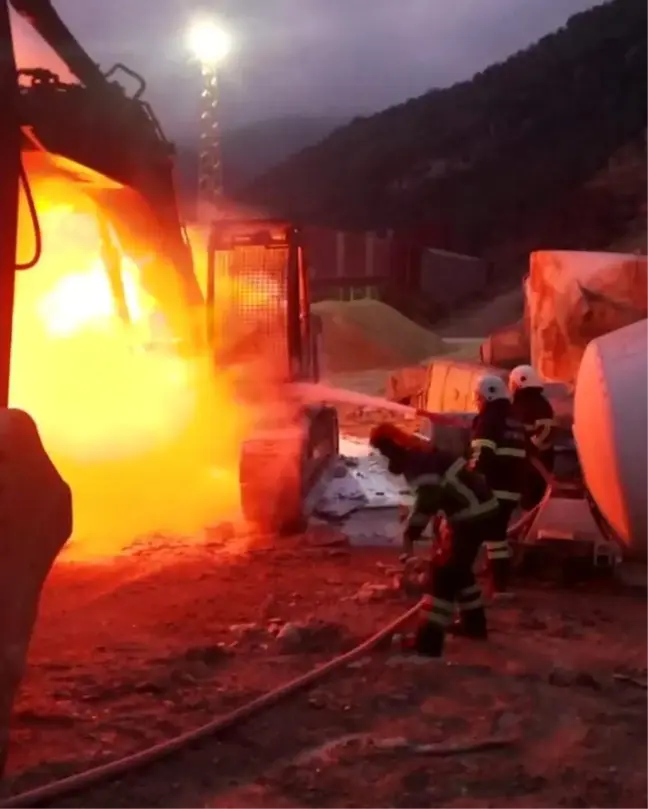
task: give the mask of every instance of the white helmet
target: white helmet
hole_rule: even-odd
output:
[[[473,392],[477,403],[482,402],[490,402],[498,400],[509,399],[509,392],[503,379],[499,376],[492,374],[484,374],[475,380]]]
[[[519,365],[510,372],[508,383],[509,389],[512,393],[520,389],[531,388],[543,389],[544,385],[539,376],[532,366],[528,365]]]

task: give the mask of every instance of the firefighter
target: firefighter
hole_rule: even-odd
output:
[[[526,438],[523,426],[514,416],[513,408],[505,382],[498,375],[483,375],[476,380],[474,392],[478,413],[473,422],[471,445],[470,469],[483,475],[487,483],[499,502],[499,518],[496,522],[494,533],[485,541],[492,592],[496,597],[509,594],[511,563],[511,551],[507,536],[508,527],[513,513],[519,504],[527,473],[527,459]]]
[[[530,456],[539,462],[550,476],[553,472],[554,466],[555,414],[553,408],[544,394],[544,386],[539,376],[530,365],[521,365],[512,370],[509,379],[509,389],[512,396],[514,412],[524,427],[529,442],[528,447]],[[521,504],[525,510],[530,510],[539,504],[546,492],[546,479],[531,463],[528,468]]]
[[[414,651],[424,656],[441,657],[447,632],[453,622],[456,607],[459,611],[459,624],[464,635],[477,639],[485,639],[487,635],[486,617],[480,589],[476,582],[473,568],[481,543],[492,531],[492,523],[498,519],[498,503],[482,476],[470,471],[464,458],[437,449],[426,439],[411,435],[390,424],[380,424],[370,434],[370,445],[387,458],[391,474],[403,475],[415,492],[415,503],[405,524],[404,544],[409,554],[431,518],[443,512],[445,525],[443,546],[440,553],[430,561],[429,572],[418,628],[412,640]]]

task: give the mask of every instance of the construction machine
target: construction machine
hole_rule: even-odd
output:
[[[71,184],[92,208],[102,236],[102,258],[117,312],[128,329],[131,317],[123,273],[121,245],[129,244],[129,257],[137,264],[140,282],[173,336],[174,350],[189,356],[211,351],[216,372],[223,363],[254,364],[258,373],[261,350],[272,347],[272,385],[265,385],[263,414],[242,448],[240,465],[241,499],[245,516],[265,530],[284,532],[302,523],[310,495],[337,455],[337,417],[332,407],[304,405],[289,393],[291,381],[318,380],[316,320],[310,314],[307,260],[299,229],[289,223],[261,220],[213,223],[208,243],[207,288],[203,293],[194,270],[194,259],[174,188],[174,149],[145,98],[145,80],[121,63],[103,72],[73,36],[49,0],[9,0],[15,11],[27,20],[78,81],[66,82],[47,69],[18,70],[18,88],[7,79],[5,91],[13,94],[21,142],[19,152],[1,156],[12,170],[3,173],[3,180],[20,171],[32,209],[34,196],[29,187],[29,175]],[[249,391],[242,376],[237,395],[258,395],[260,390]],[[10,356],[10,333],[6,329],[1,354]],[[227,279],[227,309],[220,307],[219,295]],[[273,476],[267,474],[269,459],[275,459]],[[36,232],[38,228],[38,211],[32,211]],[[129,95],[122,82],[135,86]],[[8,368],[1,383],[8,387]]]
[[[207,334],[218,363],[229,366],[240,364],[243,369],[241,394],[251,400],[266,399],[260,421],[242,446],[239,473],[243,513],[250,522],[272,531],[286,532],[303,529],[306,516],[312,512],[331,474],[338,455],[339,435],[337,412],[333,407],[317,404],[307,405],[290,393],[290,382],[318,381],[320,323],[311,313],[307,261],[300,229],[285,222],[269,220],[217,222],[212,225],[208,243],[206,288]]]

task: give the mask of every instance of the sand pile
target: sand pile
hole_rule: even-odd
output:
[[[322,319],[323,337],[323,351],[322,364],[324,373],[334,373],[365,370],[375,368],[391,368],[418,363],[433,355],[447,353],[447,347],[438,336],[407,318],[396,310],[382,302],[373,300],[361,300],[352,302],[324,301],[313,305],[313,311]]]

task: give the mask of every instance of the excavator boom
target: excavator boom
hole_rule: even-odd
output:
[[[101,88],[105,83],[105,78],[100,68],[85,51],[63,21],[50,0],[10,0],[11,5],[20,16],[27,21],[45,42],[51,47],[72,73],[88,89],[95,87]]]
[[[142,99],[147,85],[138,74],[121,64],[117,64],[104,73],[86,52],[65,24],[49,0],[9,0],[14,10],[25,19],[64,63],[79,83],[66,83],[48,69],[19,70],[22,127],[29,128],[48,152],[62,156],[109,178],[136,192],[150,210],[156,232],[146,234],[172,266],[172,270],[180,277],[187,306],[200,305],[202,298],[195,276],[191,251],[179,208],[174,181],[174,146],[167,139],[149,104]],[[114,78],[120,73],[126,75],[136,88],[130,96]],[[125,228],[117,216],[113,225],[118,233]]]

